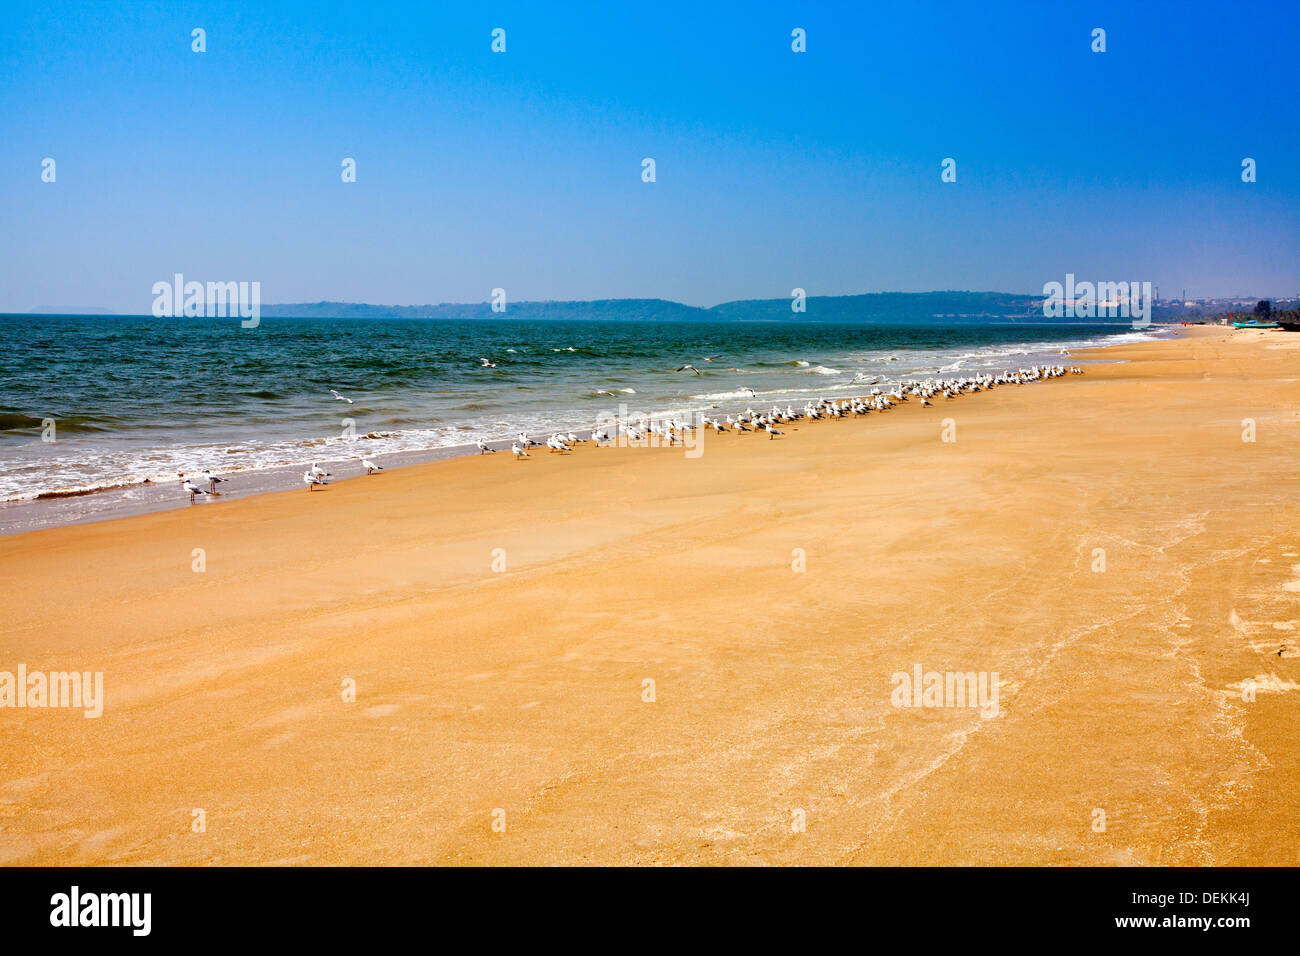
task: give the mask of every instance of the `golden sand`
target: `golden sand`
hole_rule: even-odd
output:
[[[1297,864],[1300,839],[1300,335],[1194,329],[1176,339],[1105,350],[1083,375],[842,421],[789,426],[784,437],[709,435],[698,460],[672,449],[579,449],[516,463],[506,454],[438,462],[332,485],[0,538],[0,669],[103,671],[106,703],[98,720],[72,710],[0,709],[0,864],[580,863],[791,864]],[[999,715],[988,720],[970,707],[895,708],[890,675],[925,670],[1000,674]],[[956,442],[941,441],[942,418],[954,419]]]

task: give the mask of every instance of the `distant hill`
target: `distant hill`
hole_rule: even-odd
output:
[[[261,314],[268,317],[372,318],[428,318],[459,319],[671,321],[675,320],[911,323],[926,322],[1016,321],[1043,322],[1042,296],[1007,293],[949,291],[917,293],[874,293],[844,296],[815,296],[807,298],[805,312],[792,312],[790,298],[741,300],[704,308],[658,299],[614,299],[587,301],[509,301],[505,313],[494,313],[488,303],[444,303],[435,305],[395,306],[333,302],[262,305]]]
[[[904,322],[909,323],[939,321],[954,322],[998,320],[1043,321],[1042,296],[984,292],[943,291],[919,293],[876,293],[842,296],[820,296],[807,298],[805,313],[792,313],[790,299],[744,300],[724,303],[707,310],[710,318],[721,320],[779,321],[798,320],[832,322]]]

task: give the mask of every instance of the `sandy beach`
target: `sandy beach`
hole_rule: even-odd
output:
[[[103,672],[103,716],[72,709],[0,709],[0,864],[869,864],[1292,865],[1300,862],[1300,507],[1300,335],[1192,327],[1173,339],[1089,352],[1086,374],[850,420],[789,425],[784,436],[709,435],[697,459],[676,450],[592,448],[515,463],[508,453],[416,465],[326,487],[220,501],[182,510],[0,537],[0,670]],[[1001,685],[996,717],[970,707],[895,707],[890,675],[923,671],[997,673]],[[956,441],[941,440],[943,418],[952,418]]]

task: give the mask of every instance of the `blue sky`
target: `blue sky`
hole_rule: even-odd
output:
[[[189,279],[261,281],[263,302],[339,300],[401,304],[483,300],[498,286],[512,299],[662,297],[699,305],[756,297],[941,289],[1035,292],[1071,271],[1084,280],[1153,280],[1163,295],[1294,294],[1300,290],[1300,124],[1295,69],[1300,43],[1300,3],[744,3],[705,9],[703,4],[309,3],[4,3],[0,17],[0,311],[71,305],[148,312],[152,284],[182,271]],[[1241,182],[1242,157],[1258,161],[1258,182]],[[340,182],[342,158],[356,158],[357,183]],[[957,183],[939,181],[944,157],[957,160]],[[790,51],[792,28],[807,30],[807,53]],[[1090,52],[1092,28],[1107,30],[1107,52]],[[207,53],[191,52],[192,28],[207,30]],[[41,183],[42,158],[56,159],[57,182]],[[641,182],[642,158],[656,159],[657,183]],[[506,53],[489,50],[494,27],[506,29]]]

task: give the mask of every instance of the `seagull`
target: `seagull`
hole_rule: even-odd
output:
[[[722,357],[722,354],[726,353],[720,353],[709,357],[707,357],[703,360],[706,362],[711,362],[718,358]]]
[[[688,364],[680,367],[675,370],[678,372],[689,370],[693,372],[698,376],[703,374],[702,372],[692,365]]]
[[[490,448],[486,442],[482,440],[478,440],[476,443],[480,451],[480,454],[490,453],[494,453],[495,449]]]
[[[204,478],[209,482],[208,493],[215,495],[220,494],[216,490],[216,484],[228,481],[227,479],[211,475],[210,471],[206,470],[203,472]]]
[[[314,474],[310,471],[303,473],[303,481],[308,486],[309,494],[313,489],[315,485],[325,486],[327,483],[325,479]]]
[[[775,437],[784,433],[777,431],[769,422],[763,426],[765,430],[769,435],[769,440],[771,440]]]
[[[362,466],[366,469],[367,476],[375,472],[384,470],[383,468],[369,459],[363,458],[361,462]]]
[[[334,389],[330,389],[330,394],[337,400],[352,404],[353,400],[342,395]]]
[[[598,389],[593,392],[593,396],[602,396],[617,397],[611,391],[600,389]]]
[[[514,456],[515,456],[515,460],[518,460],[529,457],[528,453],[517,443],[513,443],[511,449]]]
[[[741,387],[741,391],[748,391],[751,397],[756,397],[756,392],[752,388],[746,387]]]
[[[192,504],[198,495],[208,494],[193,482],[184,478],[183,474],[177,474],[181,479],[181,483],[183,488],[189,495]]]
[[[309,473],[318,478],[326,478],[331,476],[331,474],[320,467],[318,462],[313,462],[310,469]]]
[[[497,368],[496,364],[492,362],[487,358],[481,356],[479,359],[482,368]]]

